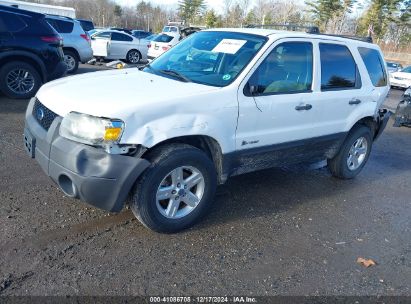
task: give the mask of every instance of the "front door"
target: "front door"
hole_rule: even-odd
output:
[[[325,147],[330,141],[321,126],[324,115],[319,98],[319,92],[314,91],[318,77],[318,51],[311,41],[303,39],[288,39],[278,41],[267,53],[267,55],[251,75],[240,87],[238,94],[239,106],[239,117],[236,138],[237,153],[242,159],[243,163],[251,163],[256,167],[268,167],[293,162],[299,162],[306,158],[314,158],[319,155],[323,155]]]

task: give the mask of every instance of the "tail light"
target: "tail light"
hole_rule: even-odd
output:
[[[41,36],[40,39],[44,42],[52,44],[56,44],[60,46],[64,45],[63,44],[63,40],[62,37],[58,36]]]
[[[151,46],[151,44],[148,44],[147,47],[150,48]]]
[[[79,35],[89,43],[91,42],[90,37],[86,34],[81,34]]]
[[[162,49],[164,51],[168,51],[166,50],[170,49],[170,46],[163,46]]]

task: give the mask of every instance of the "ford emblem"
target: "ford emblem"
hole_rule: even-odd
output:
[[[43,108],[38,108],[36,112],[37,119],[40,121],[42,121],[44,118],[45,114]]]

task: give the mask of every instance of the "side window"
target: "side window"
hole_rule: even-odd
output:
[[[313,48],[311,43],[307,42],[286,42],[278,45],[274,49],[264,60],[250,79],[249,85],[254,87],[254,94],[259,95],[265,95],[287,93],[292,93],[305,92],[311,90],[313,73]]]
[[[99,38],[110,39],[111,35],[111,32],[101,32],[93,36],[93,38]]]
[[[46,18],[47,22],[59,33],[64,34],[71,33],[73,30],[74,24],[73,22],[58,20],[50,18]]]
[[[359,47],[358,50],[364,62],[373,85],[376,87],[387,86],[387,79],[385,70],[382,59],[379,52],[377,50],[363,47]]]
[[[130,42],[134,40],[130,37],[126,35],[114,32],[113,32],[111,36],[112,41],[125,41]]]
[[[27,25],[25,21],[17,15],[1,12],[0,15],[0,32],[17,32],[22,31],[25,27],[26,29]]]
[[[357,66],[351,53],[347,47],[343,45],[320,43],[321,73],[321,90],[325,91],[330,90],[352,89],[361,87],[361,82]]]

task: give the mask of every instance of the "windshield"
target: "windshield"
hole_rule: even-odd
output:
[[[399,64],[388,62],[387,61],[387,66],[391,68],[398,68],[399,66]]]
[[[159,35],[152,40],[152,41],[157,42],[167,43],[171,41],[174,37],[164,34],[160,34],[162,35]]]
[[[405,68],[400,71],[406,73],[411,73],[411,66],[409,66]]]
[[[173,26],[165,26],[162,31],[163,32],[178,32],[178,28]]]
[[[160,71],[171,71],[176,72],[185,78],[192,82],[208,85],[222,87],[232,83],[240,73],[262,47],[268,38],[261,36],[241,33],[204,31],[196,33],[183,40],[178,44],[152,62],[144,71],[157,74],[166,77],[171,77],[169,73],[165,74]]]

